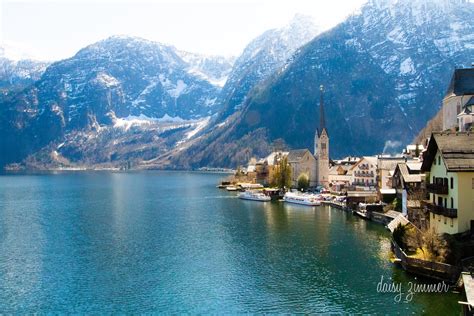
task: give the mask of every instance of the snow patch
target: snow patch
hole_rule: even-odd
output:
[[[109,88],[110,87],[118,86],[120,83],[117,79],[105,73],[101,72],[102,73],[98,73],[94,81],[99,84]]]
[[[408,56],[400,65],[400,73],[403,75],[415,74],[416,72],[416,70],[413,62],[411,58],[409,57]]]
[[[174,89],[168,90],[169,95],[175,98],[177,98],[186,90],[187,86],[182,80],[178,80]]]
[[[182,123],[187,121],[178,116],[174,117],[170,116],[167,114],[160,118],[151,118],[145,115],[141,114],[138,116],[130,116],[122,118],[117,118],[114,123],[114,128],[122,128],[126,130],[130,129],[133,126],[145,126],[154,124],[159,123]]]
[[[209,124],[211,117],[206,117],[206,118],[198,122],[195,128],[191,131],[187,133],[186,134],[186,139],[189,139],[193,137],[199,132],[201,131]]]

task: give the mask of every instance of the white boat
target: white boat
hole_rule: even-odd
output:
[[[239,193],[238,197],[241,199],[249,200],[266,202],[267,201],[271,201],[271,197],[264,194],[260,192],[248,191],[244,191],[246,192]]]
[[[283,199],[285,202],[304,205],[311,206],[317,206],[321,205],[320,195],[310,194],[296,193],[292,192],[288,192],[284,195]]]
[[[238,191],[238,188],[236,186],[230,185],[231,186],[227,186],[226,189],[228,191]]]

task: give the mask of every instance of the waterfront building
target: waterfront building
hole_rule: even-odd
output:
[[[359,162],[354,165],[351,169],[352,174],[351,181],[352,186],[357,189],[368,190],[375,190],[377,183],[377,156],[364,156]]]
[[[436,229],[437,232],[442,233],[455,234],[474,229],[474,134],[469,132],[445,133],[433,133],[428,144],[428,148],[424,155],[423,163],[421,168],[422,172],[428,173],[429,184],[427,184],[427,189],[430,194],[429,202],[426,209],[430,212],[430,226]]]
[[[255,182],[266,186],[271,184],[276,170],[276,166],[278,166],[282,158],[288,156],[288,152],[281,151],[273,152],[266,157],[258,161],[255,165],[255,174],[256,180]]]
[[[422,162],[408,162],[398,163],[395,169],[392,179],[392,186],[396,191],[397,197],[401,198],[403,189],[410,193],[420,191],[423,187],[425,176],[426,175],[421,173]]]
[[[298,150],[291,150],[288,154],[288,163],[290,164],[292,172],[292,186],[297,187],[298,182],[298,178],[302,175],[306,175],[308,178],[310,187],[314,187],[317,186],[317,175],[316,166],[317,164],[316,159],[308,149],[300,149]]]
[[[395,195],[395,192],[392,187],[392,177],[397,166],[397,164],[407,161],[407,158],[399,156],[400,157],[384,156],[377,156],[377,187],[382,195]]]
[[[331,162],[332,166],[330,168],[328,178],[331,189],[335,191],[341,191],[348,188],[351,184],[352,174],[352,167],[361,159],[357,157],[347,157],[340,160],[335,160]]]
[[[459,126],[458,117],[474,95],[474,68],[468,68],[464,69],[455,69],[447,92],[443,100],[442,111],[443,109],[443,130],[453,129]],[[472,113],[472,104],[470,107]]]
[[[351,171],[352,165],[335,165],[330,168],[329,173],[328,180],[329,178],[329,185],[333,191],[340,191],[344,188],[346,188],[350,186],[351,182],[352,173]]]

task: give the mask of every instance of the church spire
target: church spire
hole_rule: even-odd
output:
[[[323,133],[322,132],[326,127],[325,122],[324,103],[324,95],[323,97],[324,91],[324,86],[322,85],[320,85],[320,118],[319,129],[319,133]]]

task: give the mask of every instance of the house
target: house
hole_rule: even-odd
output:
[[[429,202],[426,209],[430,212],[430,226],[440,233],[444,233],[453,234],[462,233],[474,228],[474,134],[469,132],[445,133],[433,133],[428,144],[427,150],[424,155],[423,163],[421,168],[422,172],[428,173],[429,184],[427,184],[427,189],[430,194]]]
[[[407,158],[399,156],[400,157],[384,156],[377,156],[377,187],[381,190],[387,190],[392,189],[392,177],[395,170],[398,164],[407,161]]]
[[[352,166],[351,171],[352,174],[351,179],[351,185],[356,187],[356,189],[362,189],[366,190],[371,189],[375,189],[377,182],[377,157],[373,156],[363,156],[359,162]]]
[[[423,145],[419,144],[410,144],[412,145],[407,145],[407,146],[403,152],[403,156],[409,158],[415,158],[419,157],[424,150],[425,149]]]
[[[357,158],[350,158],[341,160],[335,161],[332,167],[330,168],[328,178],[329,182],[329,186],[335,191],[339,191],[350,186],[352,182],[352,168],[359,159]]]
[[[392,178],[392,183],[393,187],[396,192],[396,196],[401,202],[401,211],[406,213],[408,215],[408,219],[418,227],[428,228],[429,224],[429,215],[424,208],[424,202],[427,197],[425,187],[425,174],[421,173],[421,167],[422,163],[419,161],[411,161],[411,162],[398,163]]]
[[[379,199],[384,201],[388,203],[393,201],[396,196],[396,190],[392,188],[392,177],[396,168],[397,164],[404,162],[408,159],[401,156],[397,157],[389,156],[377,156],[377,186],[379,195]]]
[[[474,68],[467,68],[465,69],[455,69],[447,92],[442,104],[443,116],[443,130],[453,129],[459,126],[458,117],[474,95]],[[470,110],[472,113],[472,104]]]
[[[277,151],[278,152],[273,152],[266,157],[258,161],[255,165],[256,183],[258,183],[266,186],[271,184],[273,179],[276,168],[275,167],[279,165],[281,158],[288,156],[289,152]]]
[[[425,175],[421,173],[421,162],[406,162],[398,163],[394,172],[392,179],[392,187],[396,190],[398,198],[401,198],[403,190],[405,190],[409,193],[419,192],[423,187],[422,185],[424,181]]]
[[[291,167],[292,173],[292,186],[297,187],[298,183],[298,178],[303,174],[307,176],[310,183],[310,187],[314,187],[317,186],[317,169],[316,171],[317,164],[316,159],[311,152],[307,149],[301,149],[297,150],[291,150],[288,154],[288,162]]]

